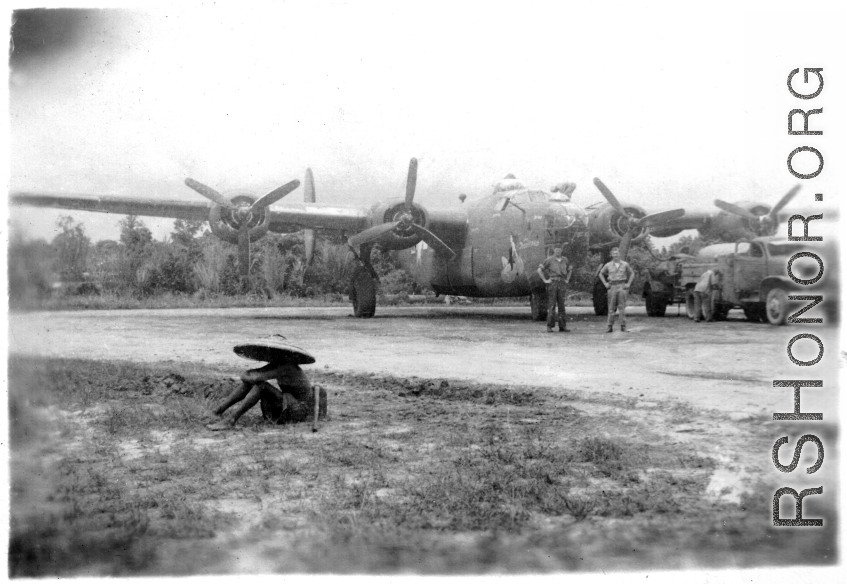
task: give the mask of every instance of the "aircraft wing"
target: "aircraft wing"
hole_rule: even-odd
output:
[[[671,220],[663,221],[659,224],[648,228],[648,232],[652,235],[658,237],[662,237],[674,235],[683,230],[694,229],[698,230],[704,228],[708,225],[715,213],[696,211],[686,211],[685,215]]]
[[[10,199],[13,205],[54,208],[82,211],[169,218],[208,222],[212,203],[201,199],[195,201],[165,200],[114,195],[62,194],[27,192],[12,192]],[[291,203],[284,206],[273,206],[269,208],[271,220],[270,230],[283,233],[303,229],[330,230],[356,233],[371,226],[370,209],[363,207],[344,207],[313,203]]]
[[[302,229],[328,230],[355,233],[363,230],[371,226],[371,216],[368,208],[360,207],[344,207],[313,203],[291,203],[284,206],[275,206],[270,208],[270,227],[271,231],[283,232]]]
[[[59,194],[24,192],[13,192],[10,197],[12,203],[18,205],[131,215],[161,217],[189,220],[208,220],[211,203],[202,200],[188,201],[161,200],[149,198],[137,198],[115,195]]]

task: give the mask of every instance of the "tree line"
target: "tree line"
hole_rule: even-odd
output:
[[[27,241],[18,233],[9,242],[9,285],[10,305],[27,304],[49,296],[105,294],[141,298],[169,294],[199,297],[234,296],[244,293],[238,268],[236,248],[210,233],[205,223],[176,219],[168,241],[155,241],[151,232],[137,216],[127,216],[119,221],[120,235],[118,240],[91,241],[81,223],[66,215],[57,222],[60,232],[50,243],[42,239]],[[356,261],[346,243],[328,238],[318,238],[313,264],[307,268],[302,233],[284,235],[269,233],[251,247],[249,293],[271,298],[282,295],[301,297],[331,294],[346,294]],[[377,250],[372,259],[380,280],[380,293],[391,295],[427,293],[427,289],[417,286],[409,273],[395,262],[391,255]],[[571,285],[571,292],[591,292],[602,255],[593,252],[575,270]],[[631,248],[628,259],[638,275],[632,289],[639,290],[647,267],[653,262],[647,243]],[[694,253],[701,243],[698,238],[685,237],[663,252],[690,251]]]

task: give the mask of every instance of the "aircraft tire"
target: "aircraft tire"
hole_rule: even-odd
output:
[[[768,292],[765,307],[766,318],[770,324],[778,326],[785,325],[787,321],[788,313],[788,293],[782,288],[773,288]]]
[[[664,317],[666,312],[667,305],[666,298],[661,294],[654,294],[649,291],[645,297],[645,304],[648,316],[653,317]]]
[[[606,316],[608,313],[608,295],[606,289],[601,280],[597,279],[594,284],[592,296],[594,311],[596,316]]]
[[[358,318],[370,318],[374,316],[376,305],[376,283],[367,270],[360,267],[355,271],[351,281],[350,296],[354,311],[354,316]]]
[[[530,300],[532,321],[545,321],[547,317],[546,292],[545,288],[536,288],[531,290]]]
[[[695,298],[693,290],[688,290],[685,295],[686,311],[686,315],[690,320],[694,320],[696,316],[695,309]],[[702,318],[702,310],[701,313],[700,318]]]
[[[745,303],[742,307],[745,316],[748,321],[754,323],[758,323],[763,322],[763,314],[761,309],[758,305],[758,303]]]

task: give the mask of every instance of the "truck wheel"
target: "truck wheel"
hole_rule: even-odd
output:
[[[354,316],[360,318],[369,318],[374,316],[376,305],[376,283],[367,270],[361,267],[356,269],[352,277],[349,297],[352,303],[354,311]]]
[[[530,300],[532,320],[535,321],[545,321],[547,317],[546,290],[542,288],[535,288],[531,290]]]
[[[690,290],[687,291],[685,296],[686,310],[687,317],[693,321],[697,315],[695,313],[695,305],[696,307],[694,292]],[[699,317],[702,318],[702,313]]]
[[[773,288],[768,293],[765,308],[766,315],[768,322],[774,325],[785,325],[788,317],[788,294],[783,288]]]
[[[598,278],[594,285],[592,297],[595,315],[602,316],[606,316],[608,313],[608,296],[606,288]]]

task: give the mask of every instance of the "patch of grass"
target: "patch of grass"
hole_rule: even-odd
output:
[[[608,558],[664,565],[658,553],[669,550],[695,558],[702,548],[720,557],[742,545],[747,556],[760,549],[759,565],[784,556],[789,536],[767,531],[767,509],[753,521],[749,509],[711,500],[705,493],[716,462],[690,445],[667,439],[660,432],[677,414],[698,417],[698,411],[668,408],[654,412],[649,423],[626,415],[624,403],[593,403],[569,394],[578,407],[562,406],[563,396],[548,391],[526,392],[508,387],[314,372],[314,380],[330,387],[333,419],[313,435],[306,424],[279,427],[264,423],[257,411],[246,414],[237,431],[215,434],[202,430],[202,417],[211,397],[231,387],[203,369],[161,367],[65,360],[13,359],[10,365],[10,409],[13,440],[10,570],[15,576],[185,574],[231,569],[217,536],[227,537],[234,550],[260,554],[276,572],[415,571],[421,573],[528,572],[605,567]],[[826,549],[827,544],[814,534],[802,549]],[[829,557],[817,552],[812,563],[827,563]],[[28,487],[43,486],[43,496]]]

